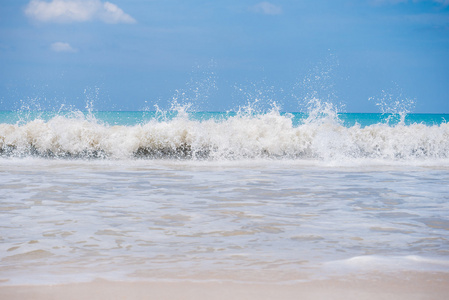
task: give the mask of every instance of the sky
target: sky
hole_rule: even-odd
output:
[[[140,110],[169,109],[174,102],[181,104],[190,103],[193,111],[220,111],[235,110],[250,103],[262,110],[276,102],[282,111],[302,111],[312,97],[332,103],[343,112],[385,112],[396,109],[419,113],[449,113],[449,0],[237,0],[217,1],[183,0],[16,0],[0,0],[0,110],[88,108],[99,110]]]

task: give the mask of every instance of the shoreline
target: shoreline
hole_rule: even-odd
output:
[[[171,282],[163,281],[137,281],[133,282],[119,281],[110,281],[98,279],[91,282],[48,285],[22,285],[12,286],[4,285],[0,286],[0,299],[18,300],[79,299],[105,300],[114,299],[170,299],[174,300],[181,299],[189,300],[198,299],[236,299],[281,299],[285,300],[294,299],[346,299],[368,300],[381,299],[409,300],[418,299],[446,299],[449,292],[449,273],[425,273],[420,272],[410,273],[401,273],[402,277],[376,273],[369,277],[350,276],[285,284],[273,282],[261,283],[219,281],[175,281]]]

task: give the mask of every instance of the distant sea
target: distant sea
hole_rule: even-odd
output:
[[[263,112],[190,112],[181,109],[165,112],[0,111],[0,285],[43,284],[90,281],[97,278],[131,281],[186,280],[230,280],[240,282],[276,282],[283,283],[335,276],[406,272],[449,273],[449,127],[447,114],[381,114],[341,113],[325,110],[285,113],[274,109]]]

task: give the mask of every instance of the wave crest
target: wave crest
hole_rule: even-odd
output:
[[[263,158],[312,159],[332,160],[360,158],[404,160],[413,159],[447,159],[449,155],[449,124],[445,123],[431,126],[420,124],[405,125],[402,123],[395,125],[380,123],[363,127],[356,125],[346,128],[337,118],[305,118],[300,124],[294,125],[291,114],[282,115],[276,109],[263,114],[250,114],[230,116],[220,120],[190,120],[188,114],[183,114],[170,120],[166,119],[162,120],[152,119],[146,123],[131,126],[102,124],[93,118],[88,119],[76,117],[56,116],[47,121],[37,119],[21,125],[0,124],[0,155],[17,157],[32,156],[64,158],[110,158],[114,159],[137,158],[204,159],[219,160]]]

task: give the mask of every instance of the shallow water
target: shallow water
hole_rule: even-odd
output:
[[[5,284],[72,282],[103,278],[115,280],[170,280],[184,278],[208,280],[226,278],[239,281],[271,281],[286,282],[356,272],[361,274],[374,271],[393,272],[408,270],[431,272],[436,271],[449,272],[449,166],[445,163],[431,162],[410,163],[369,160],[346,162],[315,160],[249,160],[227,161],[153,160],[66,160],[35,158],[1,158],[0,163],[0,280]]]

